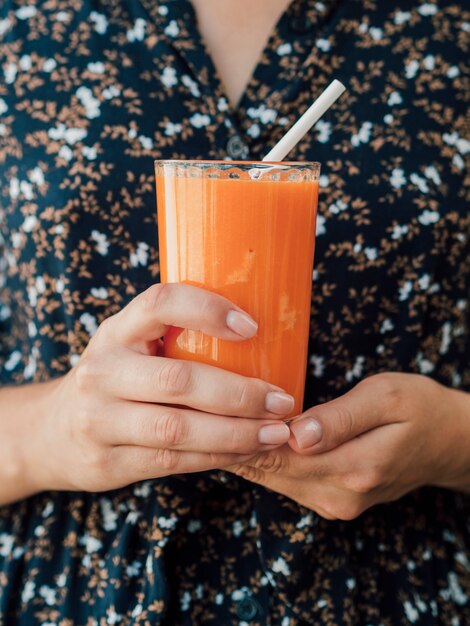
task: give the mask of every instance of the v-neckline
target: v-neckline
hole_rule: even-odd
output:
[[[207,65],[210,67],[210,73],[214,78],[214,83],[217,83],[216,88],[217,93],[223,94],[227,102],[230,114],[234,117],[238,117],[239,111],[244,108],[241,106],[246,99],[251,86],[256,80],[257,74],[263,58],[271,51],[273,42],[281,27],[285,20],[290,18],[293,5],[298,4],[300,0],[291,0],[276,20],[273,26],[270,30],[268,36],[265,40],[247,81],[235,106],[229,99],[226,86],[217,68],[216,62],[198,25],[197,13],[192,0],[182,0],[190,6],[194,34],[199,46],[202,48],[205,57],[208,61]]]
[[[267,39],[236,107],[231,104],[223,82],[217,70],[212,56],[197,25],[197,17],[195,9],[190,0],[175,0],[166,4],[163,12],[150,0],[140,0],[144,6],[154,19],[159,22],[164,34],[167,35],[167,40],[176,50],[204,86],[211,89],[211,95],[223,100],[226,113],[238,127],[248,107],[256,103],[249,99],[249,94],[255,85],[261,70],[263,68],[262,61],[273,48],[273,42],[285,23],[292,18],[293,14],[307,0],[292,0],[276,22]],[[187,29],[186,33],[179,31],[175,36],[171,35],[176,32],[176,26],[172,22],[175,18],[180,19]],[[171,11],[167,9],[170,4]]]

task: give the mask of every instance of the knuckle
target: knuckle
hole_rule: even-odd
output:
[[[96,380],[100,373],[100,367],[95,356],[87,355],[83,354],[78,363],[74,369],[75,381],[77,387],[80,392],[87,392],[96,384]]]
[[[358,517],[362,514],[366,507],[358,501],[352,503],[346,504],[340,508],[337,512],[337,518],[344,521],[352,521]]]
[[[75,420],[75,431],[83,438],[87,439],[91,439],[95,433],[96,427],[96,417],[93,412],[87,409],[83,409],[79,411],[77,416]]]
[[[149,312],[147,311],[153,312],[170,298],[172,290],[171,285],[163,283],[157,283],[152,285],[141,294],[141,304],[144,311]]]
[[[200,301],[199,308],[199,314],[201,319],[205,319],[213,317],[215,312],[220,306],[217,296],[209,292],[205,291],[202,296]]]
[[[325,511],[322,509],[315,510],[319,516],[329,521],[336,521],[339,519],[338,518]]]
[[[103,448],[95,447],[88,451],[88,456],[87,460],[89,468],[91,469],[94,475],[100,477],[109,473],[109,456]]]
[[[238,384],[234,385],[231,400],[231,405],[233,409],[238,415],[245,416],[251,416],[264,413],[264,400],[266,395],[266,391],[264,385],[254,379],[247,378],[239,381]]]
[[[92,341],[96,341],[96,339],[100,339],[106,340],[111,337],[112,333],[112,329],[114,325],[114,320],[117,315],[112,315],[101,322],[92,340]]]
[[[160,442],[164,445],[169,446],[174,446],[183,443],[187,435],[188,428],[187,425],[187,421],[181,413],[175,412],[169,412],[158,417],[155,423],[155,437],[156,441]]]
[[[262,483],[264,478],[264,472],[260,469],[251,465],[247,465],[241,464],[232,468],[230,468],[232,472],[248,481],[255,483]]]
[[[233,457],[229,454],[225,453],[216,453],[212,452],[208,453],[209,457],[209,465],[213,468],[220,468],[227,465],[227,462]]]
[[[171,395],[181,395],[186,393],[190,390],[192,378],[192,367],[189,362],[166,359],[159,367],[157,371],[157,384],[159,389]]]
[[[166,448],[160,449],[155,449],[155,462],[157,467],[169,472],[175,470],[179,463],[180,455],[177,451]]]
[[[383,481],[383,471],[379,468],[373,468],[357,473],[353,473],[345,479],[345,486],[352,491],[359,494],[368,494],[380,487]]]
[[[247,407],[247,403],[249,395],[248,385],[247,381],[240,381],[239,385],[236,385],[233,391],[232,404],[233,407],[237,413],[244,413]]]
[[[364,512],[366,507],[362,501],[358,498],[346,499],[342,498],[336,501],[325,503],[323,508],[325,509],[326,513],[336,519],[344,521],[350,521],[355,519]]]
[[[109,381],[119,375],[119,369],[116,373],[116,360],[117,352],[114,348],[110,347],[106,349],[96,346],[88,346],[80,358],[77,364],[71,371],[74,377],[76,387],[83,395],[93,393],[108,388]]]
[[[242,428],[240,428],[238,424],[231,425],[226,437],[226,448],[229,453],[238,453],[248,451],[256,446],[247,444],[246,436]]]
[[[396,387],[394,375],[389,372],[380,372],[371,377],[365,378],[361,383],[370,385],[373,381],[374,386],[380,385],[380,390],[385,393],[393,391]]]
[[[266,472],[272,473],[276,473],[286,469],[288,464],[287,457],[281,454],[274,452],[270,452],[270,453],[259,455],[257,459],[255,460],[254,465],[255,468]]]
[[[334,436],[343,439],[350,439],[353,433],[354,427],[354,422],[352,414],[348,406],[340,404],[336,407],[335,411],[335,415],[332,421],[336,424]]]
[[[365,384],[374,384],[374,390],[377,395],[386,399],[386,405],[390,405],[395,406],[400,402],[401,398],[400,388],[396,375],[386,372],[382,372],[362,381]]]

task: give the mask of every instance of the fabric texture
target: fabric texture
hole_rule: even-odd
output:
[[[232,110],[198,32],[192,6],[188,1],[124,0],[4,0],[0,4],[0,383],[6,385],[48,380],[73,368],[98,324],[159,278],[153,158],[260,159],[335,75],[350,89],[289,157],[293,160],[319,160],[322,170],[305,407],[339,396],[368,374],[391,370],[426,374],[447,385],[470,391],[470,216],[464,166],[470,147],[466,132],[468,81],[464,60],[468,57],[470,14],[456,0],[381,2],[374,0],[294,0],[277,25],[236,111]],[[470,623],[469,497],[446,490],[421,489],[391,504],[375,507],[351,522],[328,522],[288,499],[222,471],[148,481],[104,494],[43,493],[0,510],[0,626],[196,625],[461,626]]]

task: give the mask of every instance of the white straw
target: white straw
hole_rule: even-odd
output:
[[[277,162],[282,161],[285,157],[310,129],[323,115],[342,94],[346,91],[346,87],[339,81],[335,79],[280,140],[263,159],[263,161]]]

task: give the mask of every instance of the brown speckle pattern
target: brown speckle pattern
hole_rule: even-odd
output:
[[[381,2],[377,0],[295,0],[279,22],[237,111],[232,112],[194,26],[194,14],[188,1],[120,0],[4,0],[0,5],[0,377],[2,385],[46,380],[73,367],[99,323],[159,277],[152,160],[159,157],[226,158],[229,137],[240,135],[252,159],[260,158],[335,74],[349,85],[349,91],[290,157],[323,162],[306,406],[340,395],[369,373],[392,370],[422,373],[470,392],[469,265],[468,98],[469,11],[456,0]],[[470,623],[469,496],[425,488],[394,503],[373,508],[353,522],[328,522],[290,500],[220,471],[151,481],[104,494],[44,493],[0,510],[0,626],[210,625],[461,626]]]

